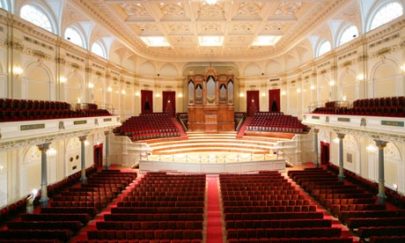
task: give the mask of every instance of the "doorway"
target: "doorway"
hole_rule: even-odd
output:
[[[144,114],[153,113],[153,91],[145,90],[141,90],[141,113]]]
[[[176,96],[175,91],[163,91],[162,108],[163,109],[162,111],[169,114],[171,116],[175,116],[176,110]]]
[[[271,89],[273,90],[269,90],[269,112],[280,112],[280,89]]]
[[[247,115],[249,116],[253,116],[255,113],[260,111],[259,102],[259,91],[247,91],[247,100],[246,98],[247,106]]]
[[[93,151],[94,153],[94,164],[95,168],[100,169],[104,168],[103,167],[103,144],[97,144],[99,145],[94,145]]]
[[[321,165],[327,165],[330,161],[330,144],[326,142],[322,141],[320,143],[320,153],[321,151],[320,157],[321,161]]]

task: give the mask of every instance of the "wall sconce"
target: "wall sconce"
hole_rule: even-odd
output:
[[[246,95],[242,92],[240,92],[239,97],[244,97]]]
[[[266,95],[265,92],[262,92],[261,95],[263,97],[267,96]]]
[[[90,89],[93,89],[94,87],[94,85],[91,81],[88,85],[89,90]]]
[[[400,68],[402,72],[405,72],[405,62]]]
[[[108,87],[107,89],[108,90],[106,91],[111,93],[112,91],[112,87]]]
[[[57,152],[55,148],[51,148],[46,152],[48,156],[54,156],[58,153]]]
[[[364,78],[364,74],[361,73],[357,75],[356,78],[358,81],[363,81],[365,77]]]
[[[122,89],[124,90],[121,90],[121,94],[124,95],[126,95],[126,90]]]
[[[157,93],[155,96],[156,98],[160,98],[161,97],[160,93]]]
[[[371,144],[366,147],[367,151],[372,152],[378,151],[377,150],[376,146],[372,145],[374,144]]]
[[[135,96],[139,97],[140,96],[140,92],[138,90],[136,93],[135,91]]]
[[[286,95],[286,91],[282,90],[284,91],[281,91],[281,95],[284,96]]]
[[[89,146],[90,144],[88,140],[85,140],[84,142],[85,146]]]
[[[181,93],[179,93],[178,96],[178,98],[183,98],[183,94]]]
[[[329,86],[333,87],[334,85],[335,87],[335,81],[334,80],[330,80],[329,82]]]
[[[301,89],[299,88],[297,88],[296,92],[299,93],[301,93]]]
[[[81,97],[77,98],[77,103],[80,104],[81,102],[81,98],[79,98]]]
[[[339,142],[339,138],[334,138],[333,141],[334,143],[338,144]]]
[[[315,85],[311,85],[310,88],[311,90],[315,90]]]
[[[342,100],[345,101],[347,100],[347,96],[343,95],[345,96],[342,96]]]
[[[60,83],[66,83],[67,82],[67,78],[64,76],[60,76]]]
[[[19,66],[15,66],[13,69],[13,74],[19,76],[17,75],[21,75],[23,73],[23,69]]]

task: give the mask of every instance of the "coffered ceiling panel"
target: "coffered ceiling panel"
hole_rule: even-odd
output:
[[[209,4],[207,0],[77,0],[84,6],[104,17],[126,41],[132,44],[137,53],[155,58],[170,59],[204,58],[209,57],[230,60],[230,58],[259,57],[263,58],[291,49],[291,45],[300,41],[308,35],[325,16],[346,4],[350,0],[217,0],[215,4]],[[149,36],[164,39],[169,43],[171,47],[161,48],[148,46],[140,38]],[[223,45],[212,47],[203,47],[198,40],[202,36],[211,36],[223,39]],[[277,37],[278,42],[261,44],[259,39],[266,40],[273,39]],[[260,47],[252,46],[252,42]]]

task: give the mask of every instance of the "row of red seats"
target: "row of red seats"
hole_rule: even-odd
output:
[[[80,189],[82,185],[74,185],[69,188],[51,197],[49,203],[48,207],[41,208],[39,212],[22,214],[19,219],[6,224],[6,228],[0,231],[0,242],[13,240],[17,241],[32,240],[39,242],[50,239],[59,242],[66,242],[94,217],[99,210],[93,206],[76,207],[76,205],[68,206],[60,206],[56,203],[60,200],[63,202],[69,202],[83,200],[87,203],[89,202],[88,198],[72,198],[72,201],[66,201],[63,199],[59,199],[64,197],[65,192],[72,193],[71,189]],[[88,183],[86,189],[108,186],[109,181],[115,185],[120,182],[125,186],[129,184],[136,177],[136,173],[127,172],[123,173],[119,171],[110,171],[106,172],[101,172],[88,175]],[[114,198],[111,196],[110,201]],[[96,202],[98,199],[94,199]]]
[[[71,105],[65,102],[55,101],[34,100],[12,99],[1,99],[0,97],[0,109],[3,110],[11,109],[16,110],[40,110],[44,109],[69,110]]]
[[[309,131],[309,128],[300,122],[297,117],[286,115],[281,114],[283,113],[275,113],[279,115],[265,113],[266,115],[260,113],[256,113],[252,120],[250,124],[248,125],[247,130],[252,131],[278,132],[295,133],[305,133]]]
[[[293,186],[278,173],[260,173],[256,175],[220,175],[222,197],[224,202],[223,210],[224,210],[228,242],[252,242],[257,241],[270,242],[279,240],[289,242],[293,239],[299,238],[301,242],[308,242],[319,237],[329,239],[342,239],[342,242],[351,242],[351,239],[345,238],[340,238],[341,233],[340,229],[331,227],[331,221],[323,219],[323,213],[316,211],[316,206],[310,204],[295,206],[289,206],[285,205],[277,206],[268,206],[276,202],[280,202],[280,197],[292,197],[295,199],[284,200],[285,203],[297,200],[297,202],[307,202]],[[258,206],[264,202],[266,206]],[[327,239],[323,242],[330,242]],[[232,206],[228,203],[232,202]]]
[[[152,113],[150,114],[144,114],[137,116],[132,117],[127,120],[119,127],[113,130],[116,134],[128,136],[134,141],[139,140],[150,139],[164,137],[169,137],[180,136],[180,132],[175,124],[176,121],[167,113]]]
[[[168,175],[164,173],[147,173],[141,181],[116,207],[112,208],[111,213],[104,215],[104,221],[97,222],[96,226],[96,230],[90,230],[87,235],[90,242],[97,240],[114,240],[114,242],[119,242],[123,240],[127,240],[133,242],[141,241],[150,242],[168,241],[173,242],[188,240],[195,242],[202,242],[203,238],[204,203],[205,201],[205,175]]]
[[[340,107],[337,102],[333,101],[329,102],[326,102],[324,107],[319,107],[315,109],[312,113],[325,114],[338,114],[357,115],[380,116],[386,116],[401,117],[405,116],[405,96],[399,97],[384,97],[378,98],[360,99],[354,101],[352,107]]]
[[[348,224],[351,229],[356,229],[359,236],[362,240],[368,240],[373,236],[392,236],[390,235],[404,236],[402,229],[405,229],[405,222],[403,219],[405,216],[405,211],[399,210],[386,209],[385,205],[376,204],[376,198],[369,192],[364,189],[343,182],[337,183],[338,179],[337,176],[323,169],[307,169],[303,171],[289,171],[288,175],[307,190],[311,195],[322,203],[344,223]],[[331,200],[331,198],[342,198],[342,194],[347,201]],[[358,198],[367,198],[369,201],[359,203]],[[391,218],[391,221],[383,220],[386,218]],[[353,199],[352,201],[347,199]],[[329,200],[324,199],[329,198]]]

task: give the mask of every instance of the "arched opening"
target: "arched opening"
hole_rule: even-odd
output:
[[[42,65],[34,64],[29,67],[25,73],[23,80],[23,87],[24,93],[23,97],[26,97],[27,99],[42,100],[47,100],[51,99],[51,80],[50,75],[46,69]]]
[[[392,2],[390,2],[383,5],[378,8],[377,9],[371,17],[369,22],[369,26],[368,30],[372,30],[389,22],[403,15],[403,7],[401,3],[396,1]]]
[[[24,5],[20,10],[20,17],[35,25],[40,27],[50,32],[55,33],[55,29],[52,24],[51,19],[43,9],[38,6],[30,5]]]

